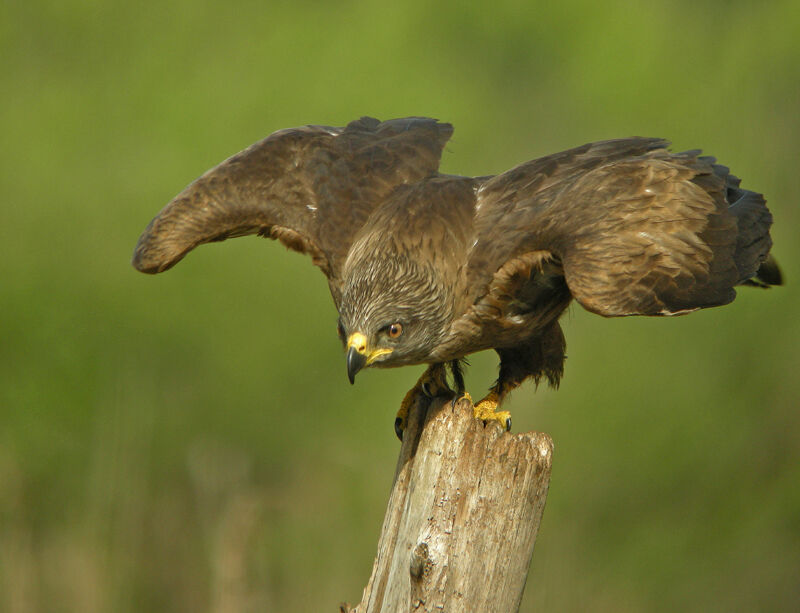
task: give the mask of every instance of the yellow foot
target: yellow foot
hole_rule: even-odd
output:
[[[443,363],[429,366],[412,389],[406,394],[397,413],[394,426],[395,432],[398,438],[403,441],[403,431],[406,429],[409,410],[420,394],[428,398],[432,398],[452,392],[447,385],[445,369]]]
[[[486,424],[492,421],[498,422],[506,431],[510,431],[512,425],[510,412],[506,411],[498,411],[499,400],[496,393],[492,392],[474,406],[473,413],[475,418],[481,420]]]

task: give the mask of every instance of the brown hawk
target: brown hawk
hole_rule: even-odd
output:
[[[454,128],[449,124],[419,117],[382,121],[364,117],[342,128],[315,125],[279,131],[219,164],[189,185],[151,221],[136,245],[132,264],[141,272],[156,273],[169,269],[199,244],[251,234],[277,239],[291,249],[308,254],[325,275],[339,315],[338,332],[345,346],[349,381],[365,366],[431,365],[403,401],[395,426],[401,435],[407,408],[417,393],[433,394],[448,390],[445,366],[449,364],[457,394],[464,393],[461,360],[473,352],[494,348],[500,356],[499,377],[487,397],[475,405],[475,417],[510,427],[509,413],[497,410],[505,395],[530,377],[557,385],[563,372],[565,343],[558,319],[574,297],[587,310],[604,316],[675,315],[732,302],[737,285],[767,286],[781,283],[780,271],[769,257],[771,216],[762,195],[739,187],[740,180],[697,150],[671,154],[664,139],[638,137],[597,142],[530,161],[497,176],[469,177],[439,174],[439,157]]]

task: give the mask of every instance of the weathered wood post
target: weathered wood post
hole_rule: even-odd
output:
[[[420,398],[410,412],[372,573],[361,602],[354,609],[342,604],[341,611],[352,613],[458,612],[513,613],[519,608],[548,489],[554,443],[547,434],[533,432],[516,434],[504,433],[498,425],[485,426],[472,418],[471,401],[462,398],[454,408],[450,400],[438,398],[430,402]]]

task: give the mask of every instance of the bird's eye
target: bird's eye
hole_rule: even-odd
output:
[[[401,323],[393,323],[386,328],[387,335],[391,338],[395,339],[401,336],[403,332],[403,327]]]
[[[337,332],[339,337],[343,340],[345,339],[345,331],[343,325],[341,321],[337,321]]]

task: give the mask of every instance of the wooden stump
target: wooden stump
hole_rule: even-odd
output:
[[[456,612],[506,613],[518,611],[549,486],[553,443],[548,434],[534,433],[506,434],[496,423],[486,426],[473,418],[471,401],[462,398],[453,408],[451,400],[438,398],[430,402],[420,397],[410,413],[372,574],[361,601],[353,610],[344,604],[340,610],[351,613]]]

